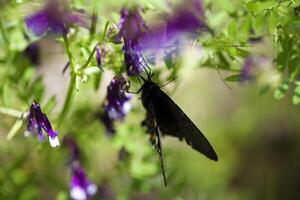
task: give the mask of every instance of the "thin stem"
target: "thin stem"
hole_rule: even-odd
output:
[[[57,126],[60,126],[63,121],[66,114],[70,107],[72,100],[72,98],[74,94],[74,89],[76,76],[73,72],[71,75],[70,83],[69,81],[69,86],[66,98],[64,104],[64,105],[61,112],[59,116],[59,125]]]
[[[105,39],[106,33],[107,33],[108,27],[110,23],[110,21],[107,21],[105,25],[105,26],[101,39],[102,43]]]
[[[72,69],[72,73],[75,73],[75,66],[72,54],[70,49],[69,42],[68,38],[66,34],[63,34],[63,38],[66,52],[69,59],[70,65]]]
[[[80,71],[86,68],[91,61],[96,50],[98,43],[97,43],[93,49],[90,55],[89,56],[89,57],[85,64],[83,65],[82,66],[79,71]]]
[[[0,113],[6,115],[12,116],[13,117],[20,118],[22,117],[24,113],[20,111],[10,108],[2,107],[0,107]]]
[[[71,77],[67,94],[63,107],[59,116],[59,127],[63,121],[63,120],[69,109],[72,102],[73,97],[74,93],[74,88],[76,77],[76,70],[72,54],[70,49],[69,42],[67,36],[68,35],[63,34],[64,43],[67,55],[69,59],[69,61],[71,68]]]

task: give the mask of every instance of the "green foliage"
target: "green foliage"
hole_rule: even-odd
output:
[[[71,135],[77,140],[82,152],[82,162],[93,182],[111,188],[118,199],[142,199],[147,197],[155,199],[239,199],[255,197],[255,191],[247,191],[242,185],[240,190],[235,193],[232,184],[237,169],[243,170],[242,156],[247,147],[263,138],[265,132],[279,131],[275,128],[285,130],[286,127],[278,127],[277,120],[288,123],[298,131],[296,107],[291,107],[284,101],[273,103],[274,99],[281,100],[285,98],[295,106],[300,104],[300,84],[299,80],[300,64],[300,21],[299,2],[292,0],[279,1],[229,0],[204,0],[205,20],[212,31],[200,32],[192,48],[200,47],[198,53],[201,58],[196,64],[197,68],[208,68],[213,74],[226,73],[224,80],[230,84],[241,86],[241,76],[247,57],[262,58],[269,61],[269,65],[260,60],[251,67],[251,74],[256,80],[250,83],[265,96],[258,97],[251,93],[252,101],[247,97],[248,93],[242,93],[243,97],[227,98],[226,103],[231,106],[222,105],[224,89],[217,91],[213,85],[220,81],[210,80],[200,87],[187,87],[185,93],[195,93],[199,99],[212,95],[205,101],[201,102],[211,122],[204,126],[211,134],[221,158],[220,165],[209,162],[188,148],[186,144],[167,140],[164,144],[165,159],[170,187],[164,189],[157,154],[148,142],[148,136],[140,125],[145,114],[139,101],[133,101],[133,109],[124,121],[117,124],[117,133],[112,139],[106,136],[104,127],[96,115],[103,109],[107,84],[110,80],[110,74],[121,74],[125,72],[122,44],[114,44],[114,39],[118,31],[119,11],[124,6],[141,8],[143,17],[151,23],[155,23],[153,15],[160,16],[170,11],[169,1],[153,0],[88,1],[75,0],[70,3],[70,7],[78,10],[83,9],[89,14],[96,13],[98,17],[94,33],[83,27],[72,27],[70,33],[65,37],[57,36],[35,37],[25,27],[24,18],[41,7],[43,1],[1,1],[0,24],[0,113],[1,117],[0,128],[1,142],[0,199],[68,199],[69,169],[65,162],[69,159],[67,148],[52,149],[44,143],[39,143],[34,137],[24,138],[30,105],[34,100],[40,103],[43,110],[53,123],[54,129],[58,129],[60,141],[66,135]],[[47,61],[36,65],[31,63],[23,52],[33,42],[37,42],[42,49],[52,48],[51,41],[64,50],[55,54],[65,54],[70,65],[63,77],[60,71],[53,73],[54,69],[48,69],[48,61],[55,60],[49,55],[41,56]],[[178,57],[164,60],[150,66],[155,73],[153,79],[161,85],[175,78],[175,88],[179,85],[176,77],[181,76],[188,67],[182,55]],[[60,88],[55,94],[48,91],[49,85],[44,79],[50,77],[70,79],[67,91]],[[103,54],[103,71],[98,68],[95,56],[95,46],[98,44]],[[130,90],[137,91],[141,85],[136,78],[130,78]],[[268,122],[275,124],[274,130],[259,130],[259,126],[268,126]],[[276,104],[287,106],[284,115],[277,109]],[[124,160],[118,158],[121,150],[127,152]],[[192,100],[188,104],[194,106],[191,110],[201,110]],[[194,75],[189,79],[187,74],[184,83],[199,78]],[[63,67],[65,61],[59,60],[54,63]],[[232,106],[240,100],[246,104]],[[283,178],[271,170],[269,174]],[[299,143],[299,138],[294,135],[295,144]],[[184,94],[180,99],[190,101]],[[211,114],[210,109],[214,112],[215,106],[219,109]],[[295,130],[287,130],[290,135]],[[257,194],[262,189],[257,187]],[[190,55],[189,60],[196,59]],[[268,114],[262,117],[263,111]],[[247,145],[244,150],[241,144]],[[273,93],[273,99],[268,97]],[[294,158],[288,157],[294,163]]]

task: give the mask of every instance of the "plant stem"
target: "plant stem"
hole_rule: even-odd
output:
[[[90,55],[89,56],[89,57],[85,64],[81,66],[80,70],[78,71],[80,71],[86,68],[91,61],[96,50],[98,43],[97,43],[93,49]]]
[[[74,93],[74,88],[76,77],[76,70],[73,57],[71,52],[67,35],[63,34],[63,38],[66,52],[68,57],[71,68],[71,78],[69,84],[67,95],[62,109],[59,116],[59,126],[61,125],[69,109],[72,102],[73,97]]]
[[[13,117],[20,118],[22,117],[24,113],[20,111],[9,108],[3,107],[0,106],[0,113],[6,115],[12,116]]]
[[[103,33],[101,39],[101,41],[102,43],[105,39],[106,34],[108,29],[108,27],[110,23],[110,21],[107,21],[105,25]]]
[[[69,41],[66,34],[63,34],[63,38],[66,52],[70,63],[71,69],[72,67],[72,73],[75,73],[75,66],[73,57],[70,49],[69,42]]]
[[[69,86],[66,98],[64,104],[64,105],[61,112],[59,116],[59,122],[58,126],[60,126],[64,119],[64,118],[68,111],[70,107],[72,100],[72,98],[74,94],[74,89],[76,76],[73,72],[71,75],[70,83],[69,81]]]

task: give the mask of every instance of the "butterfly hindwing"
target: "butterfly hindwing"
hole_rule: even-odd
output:
[[[171,98],[161,90],[158,86],[155,90],[150,93],[150,97],[153,105],[153,111],[158,124],[159,128],[163,134],[170,135],[179,138],[180,140],[185,139],[188,145],[189,145],[196,150],[202,153],[209,158],[213,160],[217,161],[218,159],[217,155],[212,147],[209,142],[203,134],[189,118]]]

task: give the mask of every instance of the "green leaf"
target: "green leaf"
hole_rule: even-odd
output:
[[[4,106],[9,107],[11,102],[11,91],[8,84],[6,83],[3,87],[3,92],[2,96],[3,95],[2,97]]]
[[[102,77],[102,73],[97,73],[95,74],[94,75],[94,89],[97,90],[99,89],[97,88],[99,88]]]
[[[284,98],[285,95],[289,88],[289,85],[287,81],[286,81],[280,85],[275,91],[273,96],[274,96],[275,99],[279,100],[283,98]]]
[[[292,101],[294,105],[298,105],[300,102],[300,86],[297,86],[294,91],[294,94],[292,98]]]
[[[19,130],[22,126],[23,122],[23,119],[18,119],[10,130],[8,134],[7,135],[7,140],[11,140]]]
[[[236,39],[238,35],[238,29],[237,22],[233,20],[228,26],[228,32],[227,30],[228,36],[228,37],[232,39]]]
[[[46,113],[50,113],[53,109],[57,103],[56,98],[56,96],[52,96],[47,102],[43,108],[43,111]]]
[[[235,75],[231,75],[225,78],[224,80],[230,82],[240,82],[241,80],[241,75],[239,74],[233,74]]]
[[[246,5],[247,9],[255,15],[261,14],[264,10],[274,5],[274,1],[267,1],[263,2],[259,1],[254,1],[246,3]]]

